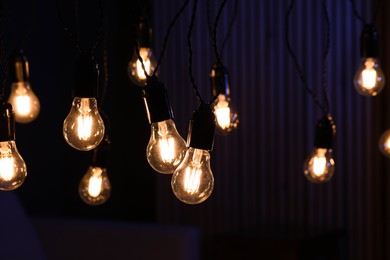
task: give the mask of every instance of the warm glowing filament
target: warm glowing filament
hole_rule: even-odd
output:
[[[324,157],[317,157],[317,156],[313,158],[313,172],[316,176],[320,176],[324,174],[325,173],[326,163],[326,158]]]
[[[184,184],[184,188],[187,193],[192,194],[196,193],[198,190],[200,186],[200,177],[202,173],[202,171],[198,169],[191,168],[187,168],[185,172]]]
[[[28,115],[31,111],[31,100],[29,96],[27,95],[20,95],[22,96],[17,96],[15,99],[16,108],[15,109],[18,113],[19,114],[25,116],[23,115]]]
[[[148,56],[148,50],[145,48],[141,48],[139,52],[144,64],[146,72],[149,73],[150,73],[151,62]],[[137,74],[138,78],[143,80],[147,78],[146,77],[144,71],[142,67],[142,63],[137,58]]]
[[[223,129],[228,128],[230,125],[230,108],[228,107],[219,107],[215,109],[215,112],[217,120],[218,125]]]
[[[99,196],[102,190],[102,181],[101,170],[100,172],[94,173],[89,180],[88,187],[88,193],[91,197],[95,197]]]
[[[367,89],[371,89],[375,87],[376,85],[377,77],[377,73],[375,69],[374,70],[375,62],[373,59],[367,59],[365,62],[365,68],[362,72],[362,86]]]
[[[7,181],[11,180],[14,176],[14,166],[13,168],[14,161],[12,157],[7,157],[9,156],[0,158],[0,178]]]
[[[87,115],[80,115],[77,120],[78,120],[78,135],[81,140],[87,140],[91,137],[92,127],[92,117]]]
[[[170,137],[166,138],[161,138],[159,141],[160,151],[161,157],[163,162],[172,162],[175,158],[175,142],[174,138]]]

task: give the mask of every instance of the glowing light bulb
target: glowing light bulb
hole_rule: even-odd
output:
[[[213,96],[218,95],[216,99],[213,104],[213,108],[216,118],[216,127],[217,133],[226,134],[230,132],[238,127],[239,119],[238,115],[233,108],[231,102],[230,94],[230,90],[229,75],[225,67],[223,70],[217,63],[215,63],[210,73],[210,78]]]
[[[317,123],[316,127],[315,138],[315,147],[309,156],[304,163],[304,173],[307,179],[312,182],[317,183],[323,183],[329,181],[332,177],[334,173],[335,167],[335,163],[332,154],[332,145],[333,137],[335,134],[336,128],[332,118],[330,115],[324,115]]]
[[[85,174],[82,179],[79,185],[79,194],[82,199],[86,204],[91,205],[100,205],[107,201],[110,196],[111,192],[111,185],[109,180],[107,176],[107,172],[105,168],[94,166],[90,166]]]
[[[98,111],[97,102],[95,98],[85,98],[75,97],[73,100],[71,109],[69,113],[64,121],[63,126],[63,134],[66,141],[69,145],[78,150],[84,151],[88,151],[94,149],[100,143],[104,136],[105,130],[104,123]]]
[[[186,144],[184,140],[177,131],[174,123],[172,119],[171,119],[160,122],[152,123],[151,126],[151,134],[149,142],[147,146],[146,153],[147,159],[149,163],[153,169],[160,173],[168,174],[172,174],[176,168],[177,168],[184,157],[186,149]]]
[[[136,85],[141,86],[145,85],[146,81],[146,77],[140,61],[137,54],[135,52],[134,54],[128,65],[128,75],[131,81]],[[144,64],[147,75],[151,75],[156,67],[157,63],[152,53],[152,52],[151,48],[147,48],[141,47],[140,49],[139,47],[139,52]]]
[[[362,64],[356,72],[354,78],[354,86],[357,92],[362,95],[367,96],[375,96],[380,93],[383,88],[385,84],[385,78],[377,58],[378,56],[378,34],[373,25],[371,24],[366,24],[362,32],[360,42],[361,40],[361,44],[360,55],[362,59]]]
[[[12,60],[10,69],[13,83],[12,82],[10,95],[8,101],[13,107],[15,115],[15,121],[19,123],[30,123],[36,119],[40,111],[40,103],[38,98],[33,91],[30,84],[29,79],[29,63],[25,55],[23,50],[20,49],[15,51]]]
[[[171,184],[172,190],[175,196],[181,201],[188,204],[199,204],[206,200],[212,193],[214,186],[214,177],[210,167],[210,151],[212,150],[213,146],[215,127],[215,116],[210,106],[202,103],[198,110],[195,111],[191,120],[187,140],[189,147],[186,152],[183,160],[173,174],[172,173]]]
[[[354,78],[354,85],[357,91],[361,94],[367,96],[375,96],[383,89],[385,82],[384,75],[378,63],[377,59],[371,58],[365,58],[361,67],[357,71]]]
[[[335,167],[335,163],[332,157],[332,150],[330,149],[319,148],[315,148],[305,162],[304,167],[304,173],[307,178],[311,181],[317,183],[321,183],[326,182],[332,178],[334,171]]]
[[[388,130],[387,130],[380,136],[378,145],[380,150],[382,154],[389,158],[390,158],[390,129]]]
[[[25,163],[23,159],[19,153],[17,149],[15,141],[14,122],[14,117],[11,104],[1,104],[0,113],[0,125],[2,128],[0,134],[0,190],[8,191],[13,190],[21,186],[25,179],[27,175],[27,168]]]
[[[189,204],[198,204],[206,200],[212,193],[214,185],[214,178],[210,166],[210,153],[206,150],[198,149],[190,147],[187,151],[182,162],[172,175],[171,183],[172,189],[176,197],[183,202]]]

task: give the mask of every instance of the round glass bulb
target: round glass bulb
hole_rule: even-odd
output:
[[[14,82],[11,86],[11,90],[10,95],[8,101],[12,105],[14,113],[15,121],[19,123],[29,123],[36,119],[40,111],[40,104],[39,100],[31,88],[30,83],[28,82]]]
[[[110,196],[111,192],[111,185],[109,180],[107,176],[107,172],[105,168],[98,167],[94,166],[90,166],[80,182],[79,187],[79,194],[81,198],[86,204],[91,205],[98,205],[102,204],[107,201]]]
[[[362,64],[356,72],[354,78],[354,84],[355,88],[359,94],[366,96],[375,96],[383,89],[385,82],[385,78],[377,59],[373,58],[365,58],[362,60]]]
[[[142,64],[138,58],[136,51],[134,51],[134,54],[128,65],[128,75],[131,81],[136,85],[140,86],[144,86],[146,82],[146,77],[143,68],[142,69]],[[157,63],[154,57],[150,48],[145,48],[141,47],[140,49],[139,47],[139,53],[142,59],[143,59],[143,63],[145,67],[145,69],[148,75],[152,75],[153,72],[157,64]]]
[[[105,128],[104,123],[98,111],[97,102],[95,98],[83,98],[75,97],[73,100],[71,109],[69,113],[64,121],[63,126],[63,134],[66,141],[70,146],[78,150],[84,151],[88,151],[93,149],[99,145],[104,136]]]
[[[177,130],[174,121],[171,119],[151,124],[151,134],[149,142],[146,151],[146,155],[148,162],[153,169],[160,173],[167,174],[172,174],[179,165],[184,157],[185,153],[187,149],[186,144],[184,140],[180,135]]]
[[[27,175],[27,170],[26,165],[23,159],[19,153],[16,146],[15,141],[6,141],[0,142],[0,190],[8,191],[13,190],[21,186],[25,179]]]
[[[222,134],[225,134],[230,132],[238,127],[239,120],[238,115],[237,113],[233,111],[230,100],[229,99],[226,95],[222,94],[220,94],[214,102],[214,108],[213,106],[215,116],[216,116],[216,131]]]
[[[172,175],[171,184],[172,189],[176,197],[181,201],[188,204],[198,204],[206,200],[212,193],[214,185],[214,178],[210,166],[210,155],[208,151],[190,147],[187,150],[184,159]]]
[[[323,148],[314,148],[310,156],[306,160],[304,164],[304,173],[307,179],[312,182],[317,183],[323,183],[328,181],[332,178],[335,168],[335,163],[332,157],[332,150]]]
[[[390,158],[390,129],[388,130],[386,130],[380,137],[378,145],[380,150],[382,154],[389,158]]]

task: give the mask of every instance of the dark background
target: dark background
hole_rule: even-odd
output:
[[[378,138],[390,125],[388,118],[390,92],[388,86],[376,97],[371,98],[359,96],[353,87],[352,79],[360,61],[359,52],[359,38],[363,25],[354,14],[351,1],[326,0],[331,23],[330,33],[331,43],[326,77],[332,114],[336,121],[337,132],[334,150],[337,171],[331,181],[322,185],[309,183],[303,175],[302,164],[313,147],[314,127],[321,114],[310,96],[304,90],[295,66],[286,49],[286,13],[289,1],[253,0],[239,0],[237,18],[222,58],[231,74],[231,88],[233,102],[240,116],[239,128],[228,136],[215,135],[214,149],[211,153],[215,185],[213,195],[201,205],[185,205],[176,199],[170,190],[170,176],[156,174],[147,163],[145,153],[150,131],[139,87],[133,86],[126,76],[128,62],[132,56],[135,38],[134,29],[139,14],[148,13],[153,26],[153,45],[155,54],[158,59],[168,26],[184,1],[103,1],[106,24],[95,52],[101,71],[101,91],[104,81],[104,49],[108,50],[108,85],[104,107],[110,119],[112,147],[108,176],[112,185],[112,197],[104,204],[95,208],[84,204],[78,196],[78,183],[86,171],[92,153],[76,151],[66,144],[62,136],[62,124],[71,106],[71,88],[76,50],[73,40],[64,30],[59,19],[55,1],[4,1],[3,31],[8,53],[19,44],[31,27],[31,31],[23,46],[30,61],[31,85],[41,102],[41,113],[34,123],[16,126],[17,146],[28,167],[28,176],[24,184],[15,191],[29,216],[115,220],[194,226],[203,233],[216,238],[215,245],[232,243],[238,245],[238,252],[255,241],[268,241],[278,237],[288,238],[291,244],[316,234],[323,236],[335,233],[343,259],[390,259],[388,240],[390,233],[389,216],[390,191],[389,162],[378,150]],[[198,104],[188,76],[188,60],[187,37],[192,5],[191,1],[171,32],[164,58],[159,71],[159,78],[167,86],[179,132],[186,140],[189,118]],[[323,100],[322,85],[322,62],[326,38],[322,1],[302,0],[296,3],[290,18],[290,40],[310,88]],[[206,1],[200,1],[192,37],[194,77],[203,99],[211,98],[208,74],[214,61],[211,40],[207,32]],[[99,22],[99,7],[96,1],[60,1],[60,10],[64,21],[80,40],[82,48],[88,48],[95,39]],[[386,1],[356,1],[357,11],[369,21],[375,23],[380,35],[380,59],[385,75],[390,75],[388,63],[389,55],[387,30],[389,23],[386,13],[389,7]],[[228,31],[235,1],[228,1],[221,18],[217,36],[218,44]],[[213,21],[221,1],[210,1],[210,14]],[[372,21],[375,7],[378,2],[383,3],[377,16]]]

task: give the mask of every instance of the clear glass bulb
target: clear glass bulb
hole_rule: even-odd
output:
[[[210,166],[210,155],[208,151],[190,147],[187,151],[183,160],[179,166],[172,175],[171,184],[172,189],[176,197],[181,201],[188,204],[198,204],[206,200],[212,193],[214,185],[214,178]]]
[[[332,149],[318,148],[314,148],[310,156],[306,160],[304,164],[304,173],[308,180],[315,183],[323,183],[328,181],[332,178],[335,168],[335,163],[332,157]]]
[[[15,141],[6,141],[0,142],[0,190],[8,191],[13,190],[21,186],[25,179],[27,175],[27,170],[26,165],[23,159],[19,153],[16,146]]]
[[[102,204],[107,201],[110,196],[111,192],[111,185],[109,180],[107,176],[107,172],[105,168],[98,167],[94,166],[90,166],[80,182],[79,187],[79,194],[82,199],[86,204],[91,205],[98,205]]]
[[[386,130],[380,137],[378,145],[379,145],[379,149],[383,155],[384,155],[389,158],[390,158],[390,129],[388,130]]]
[[[36,119],[40,111],[40,104],[39,100],[31,88],[30,83],[28,82],[14,82],[11,86],[11,91],[8,102],[12,105],[14,113],[15,121],[19,123],[29,123]]]
[[[153,169],[160,173],[167,174],[172,174],[179,165],[183,158],[187,149],[186,144],[184,140],[180,135],[177,130],[173,120],[169,119],[164,121],[151,124],[151,134],[149,142],[147,146],[146,152],[146,156],[149,163]]]
[[[229,100],[229,99],[226,95],[222,94],[220,94],[214,102],[214,113],[216,117],[216,122],[217,132],[222,133],[228,133],[237,128],[238,126],[239,120],[238,115],[235,111],[234,113]]]
[[[75,97],[72,103],[72,107],[63,124],[63,134],[66,141],[69,145],[78,150],[84,151],[88,151],[94,149],[100,143],[104,136],[105,128],[104,123],[98,111],[97,102],[95,98],[83,98]]]
[[[381,68],[379,65],[378,60],[374,58],[364,58],[361,67],[357,71],[354,77],[354,84],[355,88],[358,92],[360,94],[367,96],[375,96],[383,89],[385,82],[385,78]]]
[[[146,81],[146,77],[140,61],[136,52],[134,52],[134,54],[128,65],[128,75],[131,81],[135,84],[139,86],[144,86]],[[143,60],[144,65],[146,71],[148,75],[152,75],[155,68],[157,64],[150,48],[146,48],[140,47],[139,50],[140,55]]]

